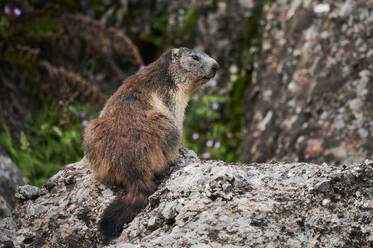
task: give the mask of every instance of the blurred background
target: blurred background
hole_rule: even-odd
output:
[[[89,120],[96,117],[106,100],[121,84],[124,79],[158,58],[166,48],[183,46],[204,51],[219,62],[221,68],[216,78],[192,94],[184,125],[183,145],[194,150],[202,159],[216,159],[228,162],[299,161],[342,164],[361,162],[373,156],[373,85],[372,81],[373,59],[373,4],[371,0],[303,1],[298,0],[268,1],[242,0],[107,0],[57,1],[30,0],[10,1],[0,0],[0,152],[10,157],[34,185],[41,185],[64,165],[80,160],[83,156],[81,143],[83,130]]]

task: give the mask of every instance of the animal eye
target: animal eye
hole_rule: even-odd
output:
[[[196,55],[193,55],[191,56],[192,58],[193,59],[197,61],[199,61],[199,57]]]

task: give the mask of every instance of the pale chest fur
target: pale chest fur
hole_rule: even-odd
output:
[[[153,93],[151,98],[152,100],[151,105],[156,109],[166,115],[171,119],[175,121],[176,126],[180,132],[182,134],[183,124],[185,111],[185,107],[186,109],[189,98],[190,97],[183,92],[181,91],[177,91],[175,95],[175,107],[173,111],[170,110],[156,93]]]
[[[175,100],[175,113],[174,113],[177,125],[177,126],[181,132],[182,131],[184,118],[185,114],[185,110],[187,106],[189,98],[189,95],[184,93],[184,91],[179,91],[176,93]]]

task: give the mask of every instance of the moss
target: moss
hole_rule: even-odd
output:
[[[216,11],[218,8],[218,3],[217,2],[219,1],[215,0],[212,0],[211,9],[212,10]]]
[[[149,32],[143,31],[131,37],[139,48],[143,57],[145,64],[151,63],[159,57],[164,50],[167,44],[167,30],[169,15],[167,12],[155,13],[151,13],[148,17],[144,12],[139,5],[134,5],[126,11],[122,19],[122,24],[126,30],[131,30],[132,26],[137,24],[134,23],[136,19],[145,19],[145,23],[149,24],[150,28]],[[153,2],[149,8],[154,9],[155,2]]]
[[[44,38],[43,34],[50,32],[55,33],[59,31],[60,27],[59,23],[55,20],[51,18],[45,17],[36,17],[36,18],[21,20],[23,21],[17,21],[13,23],[12,24],[12,33],[9,34],[12,36],[18,36],[26,34],[28,34],[29,38],[38,40]]]
[[[197,14],[195,9],[190,9],[187,14],[186,16],[187,22],[183,29],[182,33],[185,35],[190,34],[197,21]]]
[[[253,12],[251,16],[247,18],[245,30],[240,38],[242,43],[243,50],[239,58],[237,63],[239,68],[238,77],[232,84],[232,89],[230,93],[230,102],[229,104],[232,115],[232,126],[234,131],[239,132],[241,129],[243,117],[242,104],[246,90],[251,84],[253,56],[250,50],[254,47],[259,47],[261,45],[257,42],[260,38],[259,27],[259,21],[263,11],[264,5],[263,3],[257,3],[257,5]]]
[[[242,100],[244,97],[245,92],[246,88],[250,85],[250,77],[252,76],[245,73],[240,76],[232,83],[233,85],[232,89],[230,93],[230,104],[229,104],[231,112],[233,125],[232,125],[234,133],[235,132],[239,132],[241,128],[241,122],[243,114],[241,104],[242,106]]]
[[[3,36],[4,35],[6,30],[8,29],[10,24],[7,18],[6,18],[2,16],[0,16],[0,36]]]
[[[167,27],[169,15],[165,13],[163,13],[156,16],[152,16],[148,19],[151,25],[151,35],[146,39],[149,41],[157,48],[157,52],[156,57],[159,57],[164,50],[166,43],[167,35]]]

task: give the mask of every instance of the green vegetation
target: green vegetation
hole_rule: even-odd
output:
[[[0,146],[29,178],[32,184],[40,186],[63,166],[69,163],[79,161],[83,156],[81,140],[84,126],[88,120],[96,115],[94,112],[87,114],[91,108],[100,109],[104,104],[106,97],[99,85],[108,84],[112,78],[118,78],[122,72],[119,68],[122,63],[126,63],[125,69],[133,70],[143,63],[141,58],[136,48],[121,30],[113,28],[108,28],[97,21],[81,14],[67,13],[62,6],[52,4],[41,5],[35,1],[31,3],[26,1],[18,2],[7,1],[0,4],[0,80],[0,104],[1,108],[0,129]]]
[[[139,7],[123,12],[123,7],[118,3],[112,4],[94,0],[75,1],[59,0],[47,5],[41,1],[36,0],[30,1],[22,0],[17,2],[7,1],[0,5],[2,13],[0,17],[0,81],[14,83],[15,87],[4,87],[0,84],[0,93],[4,94],[11,88],[15,98],[29,97],[36,106],[22,106],[27,114],[24,120],[26,128],[17,129],[10,111],[0,111],[0,145],[3,149],[30,179],[32,184],[39,186],[66,164],[80,160],[83,155],[81,141],[84,126],[89,119],[97,115],[91,108],[100,109],[106,98],[105,92],[112,92],[118,85],[114,80],[124,74],[132,74],[142,62],[140,55],[134,52],[136,45],[124,44],[123,32],[124,28],[130,32],[135,23],[135,17],[143,17],[149,28],[130,34],[147,62],[155,60],[165,48],[171,44],[183,46],[193,46],[194,39],[193,35],[198,27],[199,9],[189,9],[185,14],[185,21],[179,35],[184,37],[181,44],[176,44],[176,37],[167,37],[167,27],[170,16],[165,12],[147,13]],[[222,93],[215,80],[211,81],[192,95],[184,124],[183,146],[193,149],[202,159],[218,159],[230,162],[237,161],[237,151],[240,143],[242,116],[242,101],[246,89],[251,81],[252,48],[259,46],[255,42],[258,38],[258,21],[262,10],[258,9],[251,17],[247,18],[246,28],[236,37],[243,45],[242,53],[235,63],[237,67],[237,71],[229,83],[231,91]],[[109,18],[118,18],[115,31],[95,21],[108,12],[112,13]],[[213,0],[208,11],[218,11],[218,1]],[[9,98],[0,100],[0,106],[8,108]],[[14,12],[19,6],[29,6],[18,13]],[[95,16],[96,20],[83,15],[88,12]],[[18,93],[19,85],[28,86]],[[21,105],[15,101],[16,106]]]
[[[201,157],[205,159],[222,159],[228,162],[232,162],[237,160],[236,152],[238,147],[238,138],[232,130],[231,124],[228,119],[223,118],[221,113],[227,103],[227,98],[223,97],[218,94],[218,90],[216,86],[216,81],[212,80],[202,89],[193,94],[189,106],[184,124],[184,129],[183,146],[187,147],[193,150]]]
[[[231,82],[232,86],[228,97],[221,94],[216,86],[216,81],[212,80],[208,86],[198,91],[199,93],[194,94],[190,103],[190,107],[184,123],[184,136],[183,145],[195,151],[201,157],[207,159],[219,159],[228,162],[233,162],[238,160],[237,151],[240,143],[242,119],[243,119],[242,104],[246,88],[250,86],[252,74],[251,68],[253,61],[253,57],[251,49],[258,46],[258,42],[259,34],[258,30],[259,26],[259,19],[262,13],[263,5],[258,5],[258,9],[247,19],[246,28],[239,39],[242,43],[244,48],[241,55],[237,60],[238,70],[235,79]],[[187,23],[182,31],[184,35],[189,34],[197,22],[196,10],[192,9],[187,13]],[[217,3],[213,0],[213,6]]]
[[[153,46],[157,48],[158,52],[158,56],[162,53],[166,44],[166,29],[167,27],[168,15],[164,13],[159,15],[149,17],[149,20],[151,29],[151,33],[149,36],[145,37],[145,41],[146,41],[153,44]]]
[[[240,133],[243,118],[242,101],[247,88],[249,87],[251,83],[253,62],[253,52],[250,50],[253,48],[258,48],[259,45],[258,40],[260,35],[259,32],[259,20],[263,10],[263,5],[258,5],[256,11],[249,17],[247,19],[245,32],[243,32],[240,38],[244,48],[238,61],[238,69],[237,78],[232,82],[232,88],[230,93],[230,97],[229,108],[231,112],[231,119],[232,131],[236,133]]]
[[[46,106],[41,110],[34,114],[34,118],[30,123],[30,132],[27,134],[21,132],[19,141],[12,138],[3,118],[0,118],[1,129],[0,130],[0,144],[2,147],[30,180],[33,185],[41,186],[47,179],[53,175],[64,165],[74,162],[79,161],[83,155],[81,141],[84,126],[91,115],[88,115],[88,105],[67,105],[62,112],[57,112],[50,106]]]
[[[194,9],[192,9],[188,11],[186,19],[187,19],[187,22],[183,29],[183,35],[190,34],[197,21],[196,12],[196,10]]]

